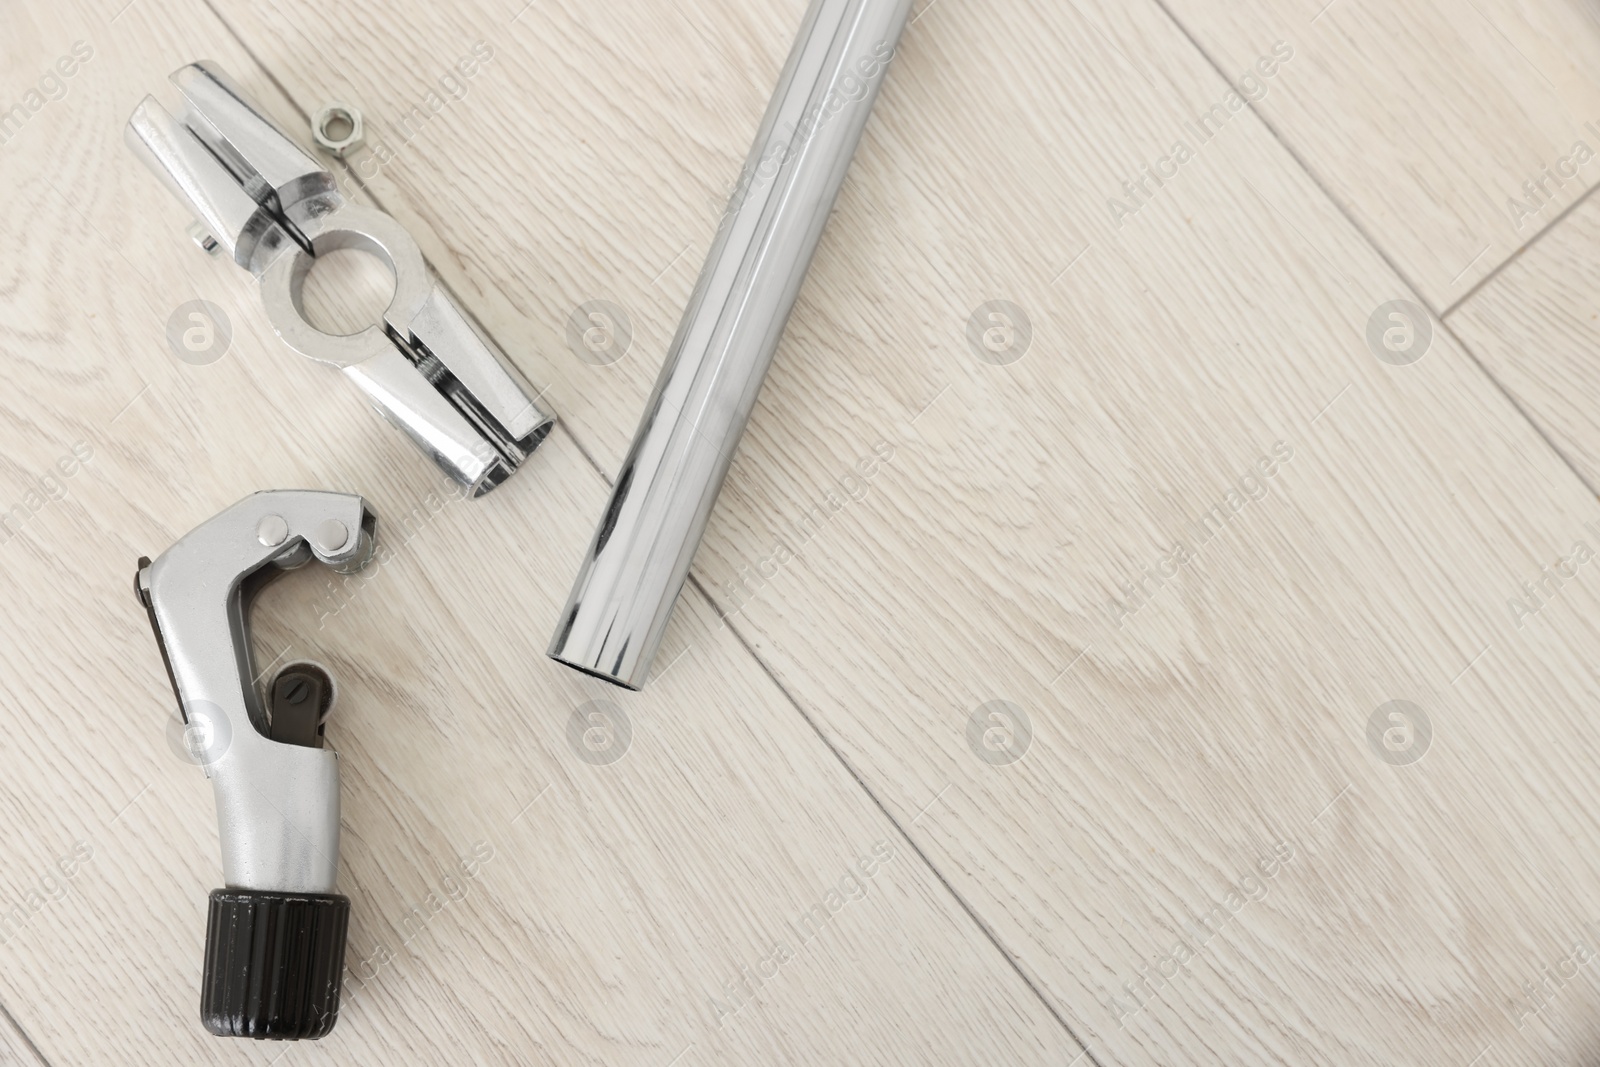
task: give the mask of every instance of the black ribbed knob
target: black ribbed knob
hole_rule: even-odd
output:
[[[337,1021],[350,905],[345,896],[223,889],[210,893],[200,1013],[207,1030],[216,1035],[272,1039],[317,1039],[329,1033]]]

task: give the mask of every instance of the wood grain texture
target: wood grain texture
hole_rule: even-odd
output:
[[[450,501],[431,467],[329,370],[293,355],[273,339],[248,276],[198,253],[183,235],[181,210],[123,148],[120,128],[137,100],[191,58],[217,59],[288,125],[298,117],[239,43],[201,4],[139,0],[130,8],[66,4],[31,13],[6,40],[6,71],[43,70],[79,39],[92,45],[91,60],[0,151],[6,312],[0,331],[10,382],[0,405],[3,493],[27,512],[3,550],[5,775],[0,776],[0,887],[24,911],[0,952],[0,999],[51,1064],[233,1062],[443,1063],[1070,1062],[1081,1049],[701,596],[684,598],[674,639],[682,660],[638,697],[613,691],[547,661],[541,650],[607,486],[566,433],[557,433],[515,479],[481,502]],[[146,621],[129,588],[135,562],[253,489],[286,485],[360,490],[377,510],[389,558],[337,592],[327,571],[298,570],[264,593],[254,615],[258,661],[264,668],[302,656],[327,662],[341,687],[328,735],[341,754],[344,834],[340,886],[354,901],[343,1020],[325,1041],[288,1047],[208,1038],[196,1018],[206,893],[221,880],[210,785],[172,752],[162,729],[171,701]],[[230,350],[206,367],[175,360],[163,334],[172,309],[198,296],[220,304],[234,327]],[[617,763],[592,765],[568,739],[571,713],[602,698],[631,723],[631,743]],[[77,442],[89,460],[45,480]],[[794,932],[819,905],[828,921]]]
[[[1192,53],[1162,37],[1158,17],[1104,14],[1088,44],[1073,13],[1018,3],[1005,13],[943,6],[910,47],[848,197],[825,252],[875,223],[884,233],[818,265],[775,377],[703,556],[705,584],[737,603],[744,567],[772,554],[775,539],[876,435],[899,446],[874,495],[811,542],[740,613],[758,651],[908,823],[933,796],[940,801],[914,824],[926,850],[1110,1062],[1466,1063],[1567,1061],[1594,1054],[1592,985],[1569,986],[1531,1023],[1505,1007],[1586,934],[1593,870],[1571,850],[1593,820],[1585,762],[1597,739],[1584,711],[1594,692],[1594,586],[1574,587],[1541,634],[1515,630],[1505,599],[1584,532],[1595,502],[1442,331],[1421,363],[1395,368],[1376,361],[1363,336],[1374,307],[1406,292],[1259,125],[1241,125],[1123,229],[1086,230],[1086,257],[1038,263],[1047,236],[1016,238],[1039,218],[1078,217],[1070,190],[1105,187],[1116,175],[1094,148],[1166,123],[1223,91]],[[1278,840],[1298,851],[1177,978],[1136,987]],[[1002,293],[1031,310],[1034,347],[1006,369],[972,360],[961,333],[970,308]],[[972,759],[962,730],[972,709],[998,697],[1024,705],[1037,733],[1024,761],[999,771]],[[1423,704],[1434,723],[1433,749],[1410,768],[1382,764],[1366,746],[1368,716],[1395,697]],[[1112,83],[1121,111],[1087,116],[1047,73],[1062,66]],[[964,150],[995,115],[1071,114],[1056,143],[1019,122],[975,157]],[[1180,100],[1150,100],[1105,42],[1192,84]],[[1280,439],[1295,450],[1252,503],[1240,478]],[[1200,557],[1175,578],[1143,580],[1181,539]],[[1203,544],[1187,527],[1219,504],[1228,530]],[[941,225],[952,201],[976,222],[968,230]],[[1118,585],[1144,580],[1152,602],[1142,607]],[[1028,33],[1040,62],[1002,47]],[[1039,191],[1041,173],[1058,175],[1056,200]],[[799,471],[793,456],[832,453]]]
[[[1593,499],[1443,330],[1412,367],[1378,363],[1363,336],[1376,307],[1411,295],[1259,121],[1241,112],[1120,228],[1104,202],[1228,87],[1159,9],[943,1],[911,28],[696,566],[697,578],[829,738],[1104,1063],[1568,1063],[1596,1053],[1593,980],[1546,979],[1589,934],[1595,867],[1580,844],[1593,833],[1594,590],[1575,584],[1538,633],[1513,627],[1504,601],[1598,517]],[[543,352],[566,423],[606,469],[616,469],[671,325],[698,256],[712,224],[693,201],[718,163],[731,178],[782,52],[782,17],[717,4],[590,9],[540,2],[495,41],[494,92],[468,97],[372,185],[402,218],[473,246],[459,280],[501,329]],[[487,4],[427,16],[349,54],[338,74],[315,61],[358,23],[321,25],[303,5],[236,16],[304,109],[349,92],[380,116],[406,107],[405,73],[423,70],[516,11]],[[634,352],[600,373],[562,350],[566,311],[599,295],[633,309]],[[1031,348],[1009,367],[978,361],[964,336],[970,313],[995,297],[1022,304],[1033,323]],[[1025,707],[1034,737],[1022,761],[998,768],[977,759],[964,734],[970,712],[997,697]],[[1367,721],[1389,699],[1414,700],[1430,715],[1434,737],[1421,763],[1395,767],[1368,748]],[[474,147],[511,143],[525,153],[506,166],[458,167]],[[1155,588],[1151,573],[1182,539],[1197,558]],[[1518,1011],[1521,982],[1559,982],[1540,1010]],[[1224,529],[1203,543],[1187,529],[1215,505]],[[1182,937],[1196,942],[1177,976],[1165,956]],[[1245,480],[1279,440],[1293,457]],[[1184,933],[1185,922],[1221,914],[1215,935]],[[520,210],[490,216],[481,206],[515,197]],[[1137,580],[1151,596],[1142,606],[1118,587]]]
[[[1291,43],[1295,56],[1271,79],[1256,78],[1264,94],[1255,107],[1436,312],[1452,305],[1555,220],[1600,178],[1600,11],[1587,0],[1289,0],[1244,4],[1204,0],[1160,0],[1229,78],[1243,75],[1280,40]]]
[[[1448,322],[1593,488],[1600,485],[1600,414],[1594,399],[1600,396],[1600,278],[1600,207],[1591,196],[1450,316]]]
[[[1595,901],[1596,567],[1586,564],[1529,620],[1506,605],[1600,521],[1595,499],[1445,329],[1409,367],[1379,362],[1364,335],[1384,302],[1450,298],[1422,261],[1483,222],[1479,168],[1441,185],[1402,153],[1393,210],[1406,235],[1372,248],[1316,183],[1350,205],[1387,188],[1353,171],[1342,188],[1271,108],[1346,93],[1341,128],[1370,150],[1393,102],[1339,66],[1368,68],[1434,17],[1415,5],[1325,11],[1342,44],[1298,48],[1259,105],[1314,177],[1250,110],[1234,114],[1119,224],[1105,206],[1229,88],[1158,5],[941,0],[920,10],[892,71],[646,692],[632,698],[546,664],[544,640],[632,430],[803,3],[484,1],[391,13],[283,0],[218,7],[141,0],[52,10],[6,41],[8,69],[33,70],[83,36],[97,57],[0,152],[0,183],[25,210],[6,215],[3,343],[17,381],[0,405],[3,469],[16,501],[79,439],[95,457],[6,545],[8,742],[0,878],[18,893],[82,840],[93,854],[0,954],[0,997],[51,1062],[269,1060],[284,1050],[205,1040],[194,1023],[201,902],[218,875],[208,789],[151,728],[164,686],[126,583],[132,562],[252,488],[297,484],[361,489],[398,534],[396,556],[349,598],[302,571],[270,590],[257,615],[261,657],[317,656],[340,677],[346,837],[341,885],[355,900],[348,1016],[327,1042],[286,1050],[285,1061],[698,1062],[1569,1064],[1600,1056],[1593,969],[1573,949],[1600,950]],[[120,125],[136,99],[200,54],[220,60],[292,128],[335,99],[366,112],[370,147],[350,163],[564,419],[529,469],[485,501],[430,507],[431,472],[341,384],[276,345],[242,274],[187,247],[180,212],[120,148]],[[1455,53],[1418,60],[1401,111],[1495,103],[1482,135],[1519,152],[1555,141],[1586,90],[1544,63],[1561,90],[1544,97],[1481,27]],[[835,922],[765,979],[772,946],[879,839],[897,851]],[[208,368],[180,365],[163,347],[166,315],[195,295],[223,304],[235,327],[231,353]],[[591,767],[563,737],[573,706],[599,698],[624,708],[635,733],[624,760]],[[632,343],[604,366],[567,344],[570,313],[597,298],[623,307]],[[1424,757],[1408,766],[1367,736],[1369,720],[1391,699],[1414,701],[1432,724]],[[968,339],[976,310],[998,298],[1022,307],[1031,327],[994,351]],[[1586,48],[1559,4],[1541,30],[1573,66]],[[995,699],[1023,709],[1029,741],[1014,720],[968,720]],[[473,878],[444,877],[481,848],[492,852]],[[718,1002],[750,1002],[719,1027]]]
[[[42,1062],[24,1035],[8,1020],[0,1019],[0,1063],[9,1067],[41,1067]]]

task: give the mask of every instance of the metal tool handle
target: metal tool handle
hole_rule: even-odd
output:
[[[331,749],[272,740],[270,717],[255,690],[248,630],[249,601],[268,576],[315,558],[335,568],[352,569],[364,563],[372,549],[376,520],[360,496],[305,490],[255,493],[191,530],[152,562],[142,560],[136,584],[156,633],[185,722],[203,731],[207,744],[195,756],[213,783],[225,882],[231,889],[332,894],[336,880],[339,838],[338,760]]]
[[[320,1038],[331,1030],[338,1015],[350,901],[334,891],[338,864],[340,805],[337,754],[324,747],[323,722],[334,698],[331,678],[314,664],[294,664],[279,673],[266,706],[255,691],[248,623],[251,598],[273,575],[316,559],[339,570],[358,570],[372,554],[376,520],[360,496],[316,491],[272,491],[251,495],[190,531],[154,560],[140,559],[135,588],[147,611],[186,726],[199,740],[188,751],[213,782],[225,883],[210,896],[201,989],[201,1019],[211,1034],[278,1039]]]
[[[904,27],[911,0],[812,0],[610,498],[548,650],[551,658],[633,690],[642,687],[750,413]]]

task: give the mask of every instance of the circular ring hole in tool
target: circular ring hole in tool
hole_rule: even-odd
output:
[[[426,262],[411,236],[388,215],[348,201],[331,214],[311,217],[301,226],[314,251],[294,249],[273,261],[261,276],[261,292],[267,315],[279,337],[294,350],[319,361],[346,368],[370,359],[388,345],[386,322],[405,330],[429,297],[433,282]],[[364,271],[366,292],[352,309],[346,283],[358,280],[335,277],[341,269]],[[369,261],[335,254],[350,249],[376,257],[390,276],[380,282],[377,269]],[[382,313],[373,313],[383,291],[392,293]],[[307,294],[307,281],[319,262],[318,278]],[[340,332],[356,327],[354,334]]]
[[[394,296],[396,285],[395,273],[386,257],[359,242],[352,241],[326,251],[319,247],[303,278],[298,301],[301,315],[308,324],[323,333],[345,336],[356,334],[381,321]]]

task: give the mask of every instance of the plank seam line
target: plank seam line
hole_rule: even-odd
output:
[[[1104,1067],[1091,1051],[1089,1044],[1081,1038],[1039,986],[1021,967],[1018,954],[1013,954],[1002,942],[999,936],[977,913],[973,907],[932,861],[849,760],[813,719],[736,626],[731,617],[723,616],[729,631],[864,792],[984,935],[1062,1028],[1077,1044],[1095,1067]],[[721,612],[692,571],[687,580],[714,609]]]
[[[235,26],[218,9],[214,0],[202,0],[204,5],[239,45],[279,93],[281,97],[291,105],[299,116],[310,126],[310,114],[302,108],[297,98],[289,91],[270,66],[266,64]],[[355,181],[359,182],[359,177],[347,164],[346,169]]]
[[[1052,1001],[1023,969],[1017,956],[1010,952],[993,929],[979,916],[971,903],[958,891],[895,817],[858,771],[806,711],[730,619],[724,617],[731,632],[744,650],[780,692],[907,844],[1063,1030],[1082,1050],[1074,1062],[1086,1056],[1093,1067],[1104,1067]],[[235,27],[221,15],[211,0],[204,0],[207,7],[279,92],[308,123],[310,117],[295,97],[247,43]],[[555,427],[576,449],[609,488],[613,487],[613,481],[565,420],[558,420]],[[347,163],[342,167],[380,210],[387,210],[382,201]],[[722,613],[696,576],[691,573],[687,580],[715,611]],[[498,341],[470,309],[467,301],[456,301],[487,336],[498,345]],[[446,281],[441,277],[439,283],[450,289]]]
[[[1355,230],[1365,242],[1427,308],[1434,316],[1442,321],[1551,231],[1600,187],[1599,181],[1583,191],[1575,200],[1510,253],[1462,296],[1443,309],[1437,308],[1412,279],[1374,238],[1343,201],[1336,196],[1314,168],[1255,102],[1246,99],[1246,105],[1306,176]],[[1169,0],[1151,0],[1221,79],[1230,87],[1233,83],[1220,63],[1171,9]]]
[[[1600,497],[1600,493],[1585,473],[1524,406],[1505,384],[1487,368],[1472,347],[1460,337],[1448,321],[1440,319],[1440,325],[1461,348],[1489,381],[1524,419],[1591,496]]]
[[[1593,484],[1500,379],[1487,368],[1474,349],[1463,340],[1412,280],[1327,185],[1271,120],[1252,102],[1247,101],[1247,106],[1304,174],[1379,258],[1424,305],[1477,368],[1592,496],[1600,496]],[[1220,78],[1229,85],[1233,84],[1220,64],[1170,8],[1168,0],[1151,0]],[[1453,312],[1466,298],[1474,293],[1588,198],[1589,194],[1600,187],[1599,182],[1584,193],[1542,230],[1447,310]]]
[[[1600,181],[1586,189],[1570,204],[1548,223],[1517,248],[1492,270],[1472,286],[1469,290],[1438,314],[1441,322],[1458,311],[1466,302],[1475,296],[1492,281],[1552,232],[1574,211],[1586,202],[1600,187]]]
[[[50,1062],[4,1003],[0,1000],[0,1014],[30,1050],[40,1064],[50,1067]]]
[[[744,650],[775,686],[944,888],[1065,1032],[1082,1050],[1074,1062],[1086,1056],[1093,1067],[1104,1067],[1040,987],[1022,968],[1017,957],[1010,952],[993,929],[979,917],[973,906],[963,897],[894,816],[857,770],[822,730],[729,619],[728,628]],[[208,8],[247,53],[285,99],[309,122],[309,116],[274,73],[249,46],[232,24],[222,17],[211,0],[204,0]],[[568,439],[610,490],[614,482],[565,420],[558,419],[554,428]],[[388,211],[381,199],[346,163],[343,168],[380,210]],[[495,344],[500,343],[470,309],[468,303],[458,299],[457,303]],[[715,612],[721,613],[698,579],[691,573],[687,579]],[[441,277],[438,281],[449,290],[448,283]]]
[[[736,626],[731,616],[724,614],[692,571],[686,580],[720,617],[741,647],[776,687],[790,705],[931,872],[941,885],[1066,1033],[1082,1050],[1074,1062],[1086,1055],[1093,1067],[1104,1067],[1092,1052],[1090,1045],[1081,1038],[1039,986],[1022,968],[1016,956],[1003,943],[996,932],[979,916],[974,908],[931,860],[857,770],[808,713]],[[614,482],[565,422],[557,422],[555,429],[563,434],[591,466],[609,489]]]

